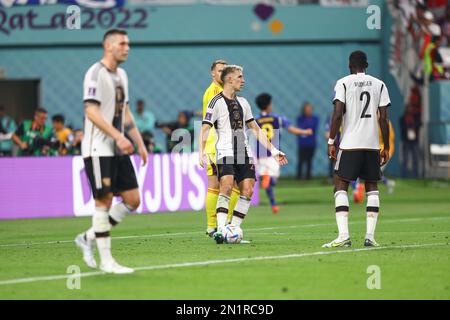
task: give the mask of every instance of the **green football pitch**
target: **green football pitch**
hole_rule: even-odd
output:
[[[203,211],[137,215],[128,216],[113,232],[113,254],[120,263],[137,269],[132,275],[106,275],[85,266],[73,241],[75,235],[89,227],[90,218],[72,218],[0,221],[0,299],[422,299],[450,299],[450,181],[398,181],[395,193],[389,196],[381,186],[381,207],[376,236],[379,248],[364,248],[363,243],[365,232],[365,204],[350,204],[349,226],[353,244],[352,248],[324,249],[320,246],[338,236],[334,215],[334,204],[331,187],[320,181],[303,182],[284,180],[277,186],[276,193],[281,209],[279,215],[273,215],[263,192],[261,192],[261,206],[251,208],[243,226],[245,239],[250,240],[252,244],[218,245],[204,235],[205,215]],[[80,278],[73,278],[75,271],[81,270]]]

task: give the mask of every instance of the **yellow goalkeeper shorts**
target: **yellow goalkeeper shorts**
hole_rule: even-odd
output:
[[[218,172],[217,170],[216,157],[214,153],[208,153],[206,154],[207,166],[207,175],[210,176],[217,176]]]

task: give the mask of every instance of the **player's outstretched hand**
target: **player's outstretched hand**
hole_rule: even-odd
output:
[[[380,166],[386,165],[385,164],[388,162],[389,158],[389,151],[385,149],[381,151],[381,155],[380,159],[381,157]]]
[[[142,166],[145,166],[147,164],[148,160],[148,154],[147,150],[144,145],[143,145],[138,148],[138,152],[142,161]]]
[[[125,136],[121,135],[120,135],[118,139],[116,141],[117,146],[121,151],[124,154],[129,154],[133,153],[134,149],[133,145]]]
[[[314,134],[313,130],[309,128],[310,129],[305,129],[307,137],[308,136],[313,135]]]
[[[328,153],[329,159],[335,160],[335,161],[337,160],[336,155],[336,149],[335,145],[328,145]]]
[[[286,155],[283,152],[279,151],[278,152],[274,154],[275,159],[279,162],[280,165],[286,165],[288,162]]]

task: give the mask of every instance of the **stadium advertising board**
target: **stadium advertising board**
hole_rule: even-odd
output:
[[[0,170],[2,178],[0,182],[0,219],[8,219],[73,216],[84,216],[91,215],[94,209],[94,201],[91,194],[84,168],[84,163],[82,157],[60,157],[38,158],[0,158]],[[139,156],[133,156],[132,160],[137,176],[141,198],[141,204],[136,213],[192,210],[202,210],[207,188],[207,179],[203,169],[198,167],[198,153],[182,154],[150,154],[148,166],[142,167]],[[252,204],[256,205],[260,201],[256,184]]]

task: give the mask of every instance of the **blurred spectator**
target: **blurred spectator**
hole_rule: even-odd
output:
[[[77,129],[73,131],[73,139],[70,145],[68,150],[68,154],[73,155],[81,155],[81,145],[84,135],[83,130],[79,129]]]
[[[162,129],[166,135],[166,142],[167,152],[172,152],[175,146],[177,146],[176,151],[178,152],[182,150],[191,151],[193,150],[194,140],[194,128],[190,125],[190,120],[195,114],[190,111],[181,111],[178,115],[177,121],[165,123],[161,123],[157,122],[156,127]],[[174,131],[179,129],[184,129],[184,131],[180,131],[175,133]],[[173,132],[175,135],[172,137]]]
[[[13,143],[11,138],[13,133],[16,129],[16,124],[14,120],[10,117],[6,115],[5,107],[0,104],[0,156],[12,156],[12,151]]]
[[[153,133],[148,131],[144,131],[146,132],[141,133],[144,143],[148,152],[151,153],[161,153],[161,149],[156,143]]]
[[[19,126],[11,138],[20,148],[19,153],[20,156],[31,155],[37,156],[42,155],[48,155],[50,148],[50,140],[52,136],[52,127],[45,124],[47,117],[47,110],[41,107],[36,109],[33,120],[24,120]]]
[[[155,145],[153,131],[155,127],[155,118],[154,114],[150,111],[145,109],[145,104],[144,100],[137,100],[136,111],[134,115],[136,125],[142,136],[144,143],[147,147],[147,152],[153,152]]]
[[[448,0],[427,0],[426,3],[428,9],[432,12],[434,16],[436,21],[439,22],[445,17],[448,4]]]
[[[418,178],[419,145],[419,131],[421,124],[420,118],[419,117],[411,104],[408,104],[403,115],[400,119],[401,136],[402,146],[402,177],[407,177]],[[411,161],[411,170],[409,165]]]
[[[297,127],[304,129],[313,129],[313,134],[309,136],[299,136],[298,139],[298,157],[297,178],[300,179],[302,178],[302,173],[303,165],[306,164],[306,179],[311,179],[312,165],[312,160],[315,152],[316,146],[316,139],[317,129],[319,122],[319,118],[313,114],[313,106],[309,102],[305,102],[300,110],[301,114],[297,118]]]
[[[441,27],[443,35],[442,44],[445,46],[450,46],[450,4],[447,8],[445,17],[441,24]]]
[[[57,114],[52,117],[53,135],[54,135],[52,141],[51,148],[56,151],[56,153],[60,155],[64,155],[68,154],[68,150],[73,139],[72,130],[66,127],[65,126],[65,119],[63,115]]]
[[[426,11],[424,15],[424,25],[422,45],[420,49],[419,57],[423,60],[424,66],[424,75],[431,80],[441,79],[443,75],[444,71],[442,65],[441,66],[442,60],[437,49],[440,43],[441,35],[442,34],[440,26],[434,23],[434,19],[433,15],[430,11]]]

